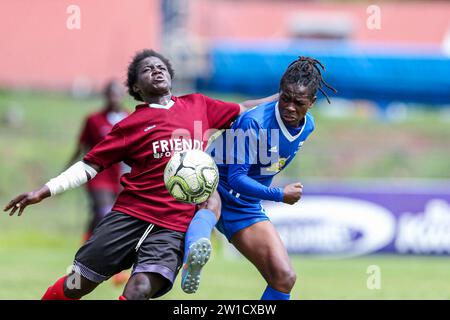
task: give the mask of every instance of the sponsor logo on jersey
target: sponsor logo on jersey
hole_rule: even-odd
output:
[[[156,125],[151,125],[147,127],[144,129],[144,132],[146,132],[156,127]]]
[[[154,141],[152,144],[154,158],[172,157],[173,152],[179,152],[185,150],[204,150],[204,141],[193,139],[188,139],[174,138],[176,139],[160,140]]]
[[[262,171],[267,172],[277,173],[281,171],[285,166],[289,157],[287,158],[281,158],[270,166],[261,168]]]

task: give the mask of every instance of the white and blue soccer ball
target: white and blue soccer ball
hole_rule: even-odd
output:
[[[174,154],[166,166],[164,173],[164,180],[166,187],[171,195],[176,199],[183,202],[198,204],[207,200],[216,189],[219,181],[219,174],[217,166],[212,158],[206,153],[200,150],[185,150],[187,151],[178,152]]]

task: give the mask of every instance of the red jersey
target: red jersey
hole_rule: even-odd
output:
[[[206,149],[209,135],[207,131],[214,128],[219,129],[228,128],[233,120],[238,116],[240,109],[238,104],[218,101],[200,94],[191,94],[179,97],[172,97],[171,101],[165,106],[154,104],[146,104],[138,105],[135,112],[114,126],[111,132],[84,157],[85,161],[107,168],[118,162],[123,161],[131,167],[131,171],[122,176],[121,183],[124,188],[118,197],[112,209],[158,225],[173,230],[185,232],[195,212],[195,206],[177,201],[169,193],[165,186],[163,176],[165,167],[174,151],[179,151],[189,149]]]
[[[105,137],[111,130],[114,124],[128,115],[126,111],[120,112],[112,112],[102,111],[89,115],[85,122],[84,127],[80,135],[79,142],[84,145],[89,149],[91,149]],[[115,164],[106,170],[102,171],[93,179],[88,182],[87,185],[88,190],[105,189],[110,190],[117,194],[120,190],[120,183],[121,169],[120,164]]]

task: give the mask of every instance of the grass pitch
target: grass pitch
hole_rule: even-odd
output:
[[[298,281],[292,293],[292,299],[450,299],[450,287],[448,279],[450,279],[449,260],[440,258],[397,257],[389,256],[373,256],[348,260],[317,260],[309,258],[293,257],[293,263],[298,275]],[[63,240],[64,245],[60,244],[53,248],[47,245],[18,246],[0,250],[0,299],[39,299],[49,285],[62,275],[70,264],[77,247],[76,242]],[[196,294],[190,295],[183,293],[180,287],[180,277],[178,277],[173,290],[161,299],[259,299],[265,287],[265,283],[252,265],[242,259],[230,260],[215,254],[203,271],[200,289]],[[123,286],[118,287],[109,281],[101,285],[85,299],[117,299],[122,292]],[[368,275],[367,271],[368,265],[379,265],[381,272],[381,289],[368,289],[367,284]],[[38,236],[41,242],[43,238],[36,234],[27,236],[29,241]],[[52,242],[58,239],[47,239]]]
[[[81,210],[84,205],[82,193],[73,192],[50,200],[38,206],[28,208],[22,217],[10,217],[5,214],[0,217],[0,224],[2,231],[0,235],[0,299],[39,299],[49,285],[65,273],[70,266],[76,251],[81,244],[82,227],[87,217],[86,210]],[[374,255],[357,258],[341,260],[332,260],[293,256],[292,262],[299,278],[292,293],[292,299],[450,299],[450,258],[403,256],[382,256]],[[200,288],[196,294],[188,295],[181,291],[179,276],[172,291],[161,299],[259,299],[265,288],[265,283],[254,267],[244,259],[225,254],[228,244],[216,242],[211,259],[203,270]],[[117,299],[122,292],[123,286],[118,287],[109,280],[100,286],[85,299]],[[368,267],[374,265],[380,267],[380,289],[369,289],[367,285],[369,278]],[[79,210],[76,209],[75,202],[80,204]]]

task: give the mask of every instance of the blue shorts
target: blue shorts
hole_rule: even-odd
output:
[[[239,194],[235,192],[230,193],[230,192],[219,185],[218,189],[222,202],[222,207],[221,216],[215,227],[230,241],[235,233],[256,223],[262,221],[269,220],[260,202],[254,203],[243,200],[239,198]]]

